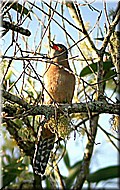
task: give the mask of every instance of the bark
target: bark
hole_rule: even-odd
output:
[[[95,112],[99,114],[104,113],[115,114],[119,114],[119,109],[120,103],[108,103],[106,100],[89,102],[85,103],[73,103],[72,105],[68,104],[57,104],[56,102],[56,105],[31,105],[26,102],[22,99],[4,90],[2,90],[2,94],[4,98],[10,102],[11,102],[11,104],[7,102],[4,104],[3,111],[6,118],[7,115],[7,119],[15,118],[20,118],[32,115],[32,116],[39,115],[44,115],[47,117],[49,117],[55,114],[56,110],[58,114],[59,113],[66,113],[70,114],[75,113],[88,113],[88,109],[92,112]],[[88,108],[87,110],[87,106]],[[3,118],[4,120],[4,117]]]

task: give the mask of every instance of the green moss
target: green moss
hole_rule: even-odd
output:
[[[53,116],[54,117],[51,117],[49,121],[46,123],[45,123],[44,127],[47,128],[49,128],[50,129],[52,133],[57,133],[55,134],[62,138],[64,138],[68,137],[71,131],[70,124],[70,118],[69,118],[64,115],[60,115],[57,119]]]

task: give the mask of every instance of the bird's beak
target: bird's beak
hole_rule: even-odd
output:
[[[54,44],[54,42],[52,40],[50,43],[50,46],[53,50]]]
[[[55,50],[59,50],[59,48],[52,40],[50,46],[50,47]]]

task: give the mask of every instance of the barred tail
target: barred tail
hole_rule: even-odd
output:
[[[35,151],[33,161],[33,168],[35,173],[39,175],[44,174],[47,164],[49,159],[50,153],[54,146],[55,136],[55,134],[51,133],[52,132],[47,129],[43,128],[43,130],[40,129],[40,134],[38,134],[39,136],[37,144],[35,146]]]

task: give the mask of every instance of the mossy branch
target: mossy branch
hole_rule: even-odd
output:
[[[9,101],[6,103],[4,104],[3,111],[11,117],[17,118],[24,117],[32,115],[34,116],[37,115],[47,115],[48,117],[54,115],[57,110],[57,113],[62,113],[67,112],[68,114],[75,113],[88,113],[87,106],[91,112],[97,112],[98,114],[103,113],[116,114],[120,115],[119,114],[120,103],[114,104],[107,103],[107,101],[98,101],[88,102],[86,108],[86,103],[74,103],[70,105],[71,104],[57,104],[57,106],[53,105],[31,105],[26,102],[22,99],[4,90],[2,90],[2,94],[5,99]],[[11,102],[13,104],[8,104],[8,102]],[[16,105],[12,105],[15,104],[16,102]]]

